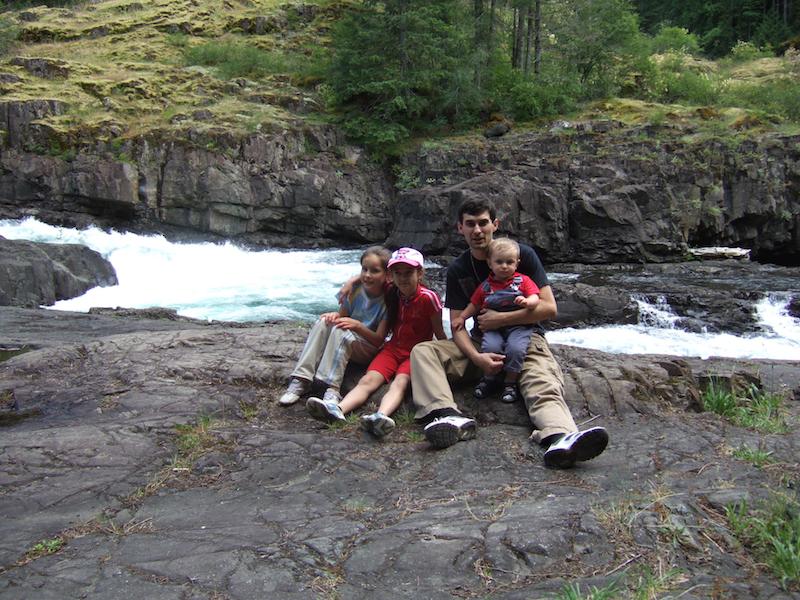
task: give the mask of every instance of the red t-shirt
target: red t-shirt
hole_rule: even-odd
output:
[[[432,316],[442,311],[442,303],[436,292],[420,285],[415,294],[410,297],[406,298],[399,294],[399,303],[397,319],[393,328],[392,337],[387,344],[409,352],[417,343],[433,339],[434,332],[431,320]]]
[[[488,278],[477,287],[470,298],[470,302],[479,309],[483,309],[487,297],[491,294],[501,291],[508,295],[527,297],[533,294],[538,294],[540,290],[534,281],[526,275],[516,272],[513,276],[506,281],[497,281],[491,273]],[[487,293],[485,288],[487,283],[491,293]],[[515,283],[516,278],[519,283]]]

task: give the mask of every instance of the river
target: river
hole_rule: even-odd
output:
[[[181,315],[200,319],[233,321],[295,320],[310,321],[320,313],[336,309],[335,294],[343,280],[359,271],[359,250],[247,250],[230,243],[173,243],[158,235],[141,235],[90,228],[81,230],[53,226],[29,219],[0,221],[0,235],[9,239],[25,239],[38,242],[83,244],[99,252],[113,264],[120,285],[104,288],[95,288],[80,297],[59,302],[48,308],[84,312],[95,306],[142,308],[157,306],[175,309]],[[599,349],[607,352],[641,354],[653,353],[703,357],[714,356],[800,360],[800,320],[792,318],[787,311],[788,293],[772,293],[767,289],[756,307],[761,333],[747,336],[690,332],[677,329],[668,306],[655,306],[638,299],[642,316],[640,324],[551,331],[547,336],[550,342]],[[550,273],[556,287],[561,273]]]

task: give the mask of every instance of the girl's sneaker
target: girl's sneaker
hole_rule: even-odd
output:
[[[360,418],[360,422],[362,429],[377,437],[382,437],[388,434],[394,429],[396,425],[394,420],[380,412],[375,412],[375,413],[364,415]]]
[[[510,404],[516,402],[519,398],[518,390],[516,384],[506,384],[503,390],[500,398],[502,402]]]
[[[313,418],[330,423],[341,421],[345,421],[346,419],[341,409],[336,401],[330,399],[326,400],[315,397],[310,397],[306,404],[307,409]]]
[[[290,380],[290,382],[287,389],[282,396],[278,399],[279,404],[286,406],[292,405],[298,401],[300,397],[307,393],[310,387],[310,382],[306,380],[295,377]]]

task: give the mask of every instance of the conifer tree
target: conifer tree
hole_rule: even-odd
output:
[[[455,0],[432,1],[428,0],[368,0],[340,21],[334,32],[334,55],[332,63],[331,85],[336,103],[346,112],[345,126],[352,137],[374,147],[386,146],[403,140],[416,130],[458,122],[471,113],[478,100],[474,90],[473,33],[468,25],[469,13],[464,4]]]

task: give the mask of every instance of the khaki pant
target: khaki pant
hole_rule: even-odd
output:
[[[542,335],[534,334],[531,338],[519,380],[519,387],[526,404],[530,419],[534,427],[531,439],[537,443],[548,436],[576,431],[577,427],[563,398],[564,385],[562,372],[551,352],[548,343]],[[417,343],[411,353],[411,377],[413,400],[417,410],[415,415],[416,419],[423,419],[433,410],[456,407],[449,381],[459,382],[470,379],[476,379],[483,373],[461,351],[452,340]],[[472,340],[477,349],[479,344]]]
[[[360,364],[368,364],[377,353],[378,349],[360,336],[350,331],[334,327],[325,323],[322,319],[318,319],[310,331],[296,367],[292,373],[292,377],[297,377],[310,381],[316,379],[339,390],[348,362],[352,360]]]

